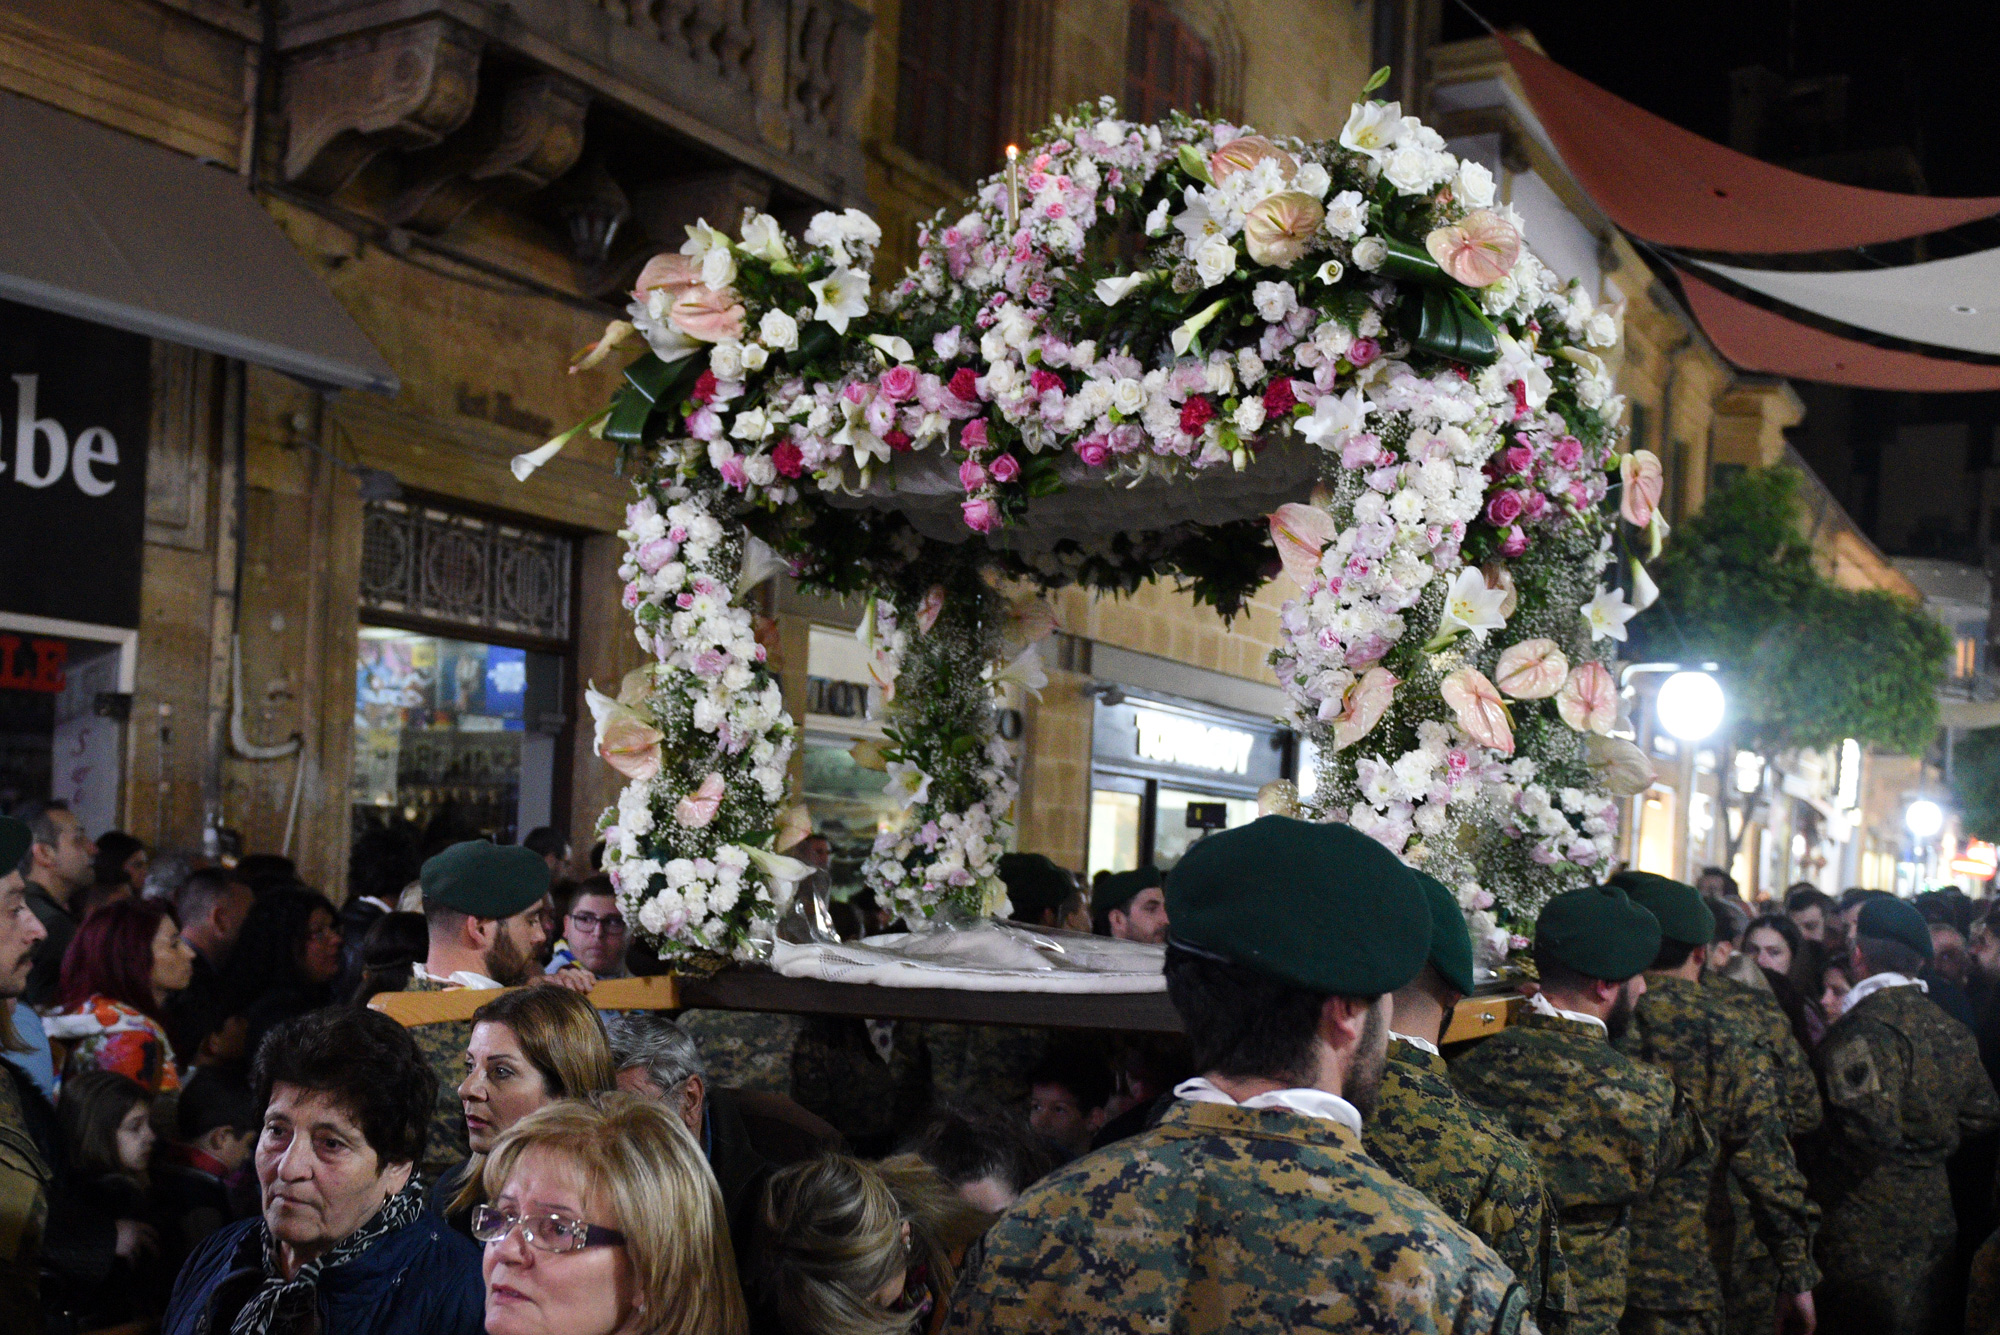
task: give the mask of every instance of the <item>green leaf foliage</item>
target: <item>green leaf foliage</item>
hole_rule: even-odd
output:
[[[1637,657],[1718,663],[1722,669],[1736,744],[1762,750],[1826,747],[1848,738],[1911,755],[1928,749],[1938,727],[1937,687],[1942,683],[1952,640],[1947,630],[1919,606],[1885,591],[1841,589],[1817,570],[1802,523],[1799,474],[1791,468],[1749,471],[1709,496],[1702,511],[1679,530],[1654,570],[1660,601],[1633,623]]]
[[[2000,842],[2000,728],[1961,732],[1955,743],[1953,754],[1953,788],[1964,832],[1970,837],[1991,842]]]

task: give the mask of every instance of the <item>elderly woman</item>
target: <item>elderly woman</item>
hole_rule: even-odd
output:
[[[435,1078],[410,1036],[386,1015],[359,1009],[328,1009],[290,1021],[272,1033],[257,1055],[252,1081],[263,1118],[253,1157],[262,1196],[261,1216],[216,1231],[192,1254],[180,1273],[161,1328],[164,1335],[478,1335],[482,1308],[477,1249],[427,1210],[415,1174],[435,1096]]]
[[[553,1104],[524,1118],[501,1136],[481,1167],[487,1203],[473,1209],[473,1234],[485,1243],[486,1335],[745,1335],[746,1317],[720,1194],[694,1141],[679,1118],[649,1098],[619,1092]]]

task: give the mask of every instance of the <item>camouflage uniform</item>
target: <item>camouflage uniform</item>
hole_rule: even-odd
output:
[[[1714,1138],[1711,1150],[1662,1182],[1661,1189],[1635,1210],[1626,1327],[1636,1309],[1665,1318],[1664,1327],[1695,1325],[1718,1329],[1725,1306],[1722,1280],[1736,1251],[1733,1202],[1740,1200],[1772,1263],[1771,1287],[1744,1296],[1759,1305],[1751,1320],[1767,1335],[1775,1322],[1777,1294],[1809,1291],[1819,1278],[1809,1254],[1817,1217],[1788,1142],[1775,1065],[1760,1031],[1733,1000],[1696,982],[1665,975],[1651,979],[1617,1048],[1668,1073]],[[1708,1322],[1685,1316],[1701,1312]]]
[[[1155,1128],[1077,1160],[1028,1190],[969,1254],[945,1324],[945,1331],[1088,1335],[1276,1335],[1280,1332],[1454,1332],[1503,1335],[1534,1330],[1523,1294],[1498,1256],[1414,1189],[1396,1181],[1366,1156],[1358,1136],[1341,1124],[1283,1110],[1176,1101]]]
[[[872,1158],[889,1152],[898,1133],[914,1123],[929,1102],[929,1065],[917,1024],[895,1024],[886,1058],[878,1048],[868,1022],[846,1016],[813,1016],[805,1022],[791,1056],[793,1100],[839,1129],[858,1153]]]
[[[1785,1011],[1768,988],[1708,974],[1702,982],[1743,1020],[1755,1027],[1774,1063],[1787,1134],[1794,1138],[1809,1134],[1821,1124],[1822,1109],[1817,1080],[1805,1049],[1799,1044]],[[1728,1335],[1770,1335],[1779,1297],[1779,1266],[1760,1237],[1747,1195],[1732,1181],[1729,1194],[1731,1253],[1717,1262],[1723,1290]]]
[[[437,1095],[420,1168],[424,1180],[434,1183],[465,1160],[470,1154],[458,1085],[465,1077],[465,1054],[470,1041],[471,1021],[442,1021],[411,1027],[408,1031],[438,1080]],[[425,978],[412,978],[405,991],[450,991],[449,985]]]
[[[1943,1329],[1940,1314],[1957,1233],[1945,1163],[1963,1138],[2000,1127],[2000,1103],[1981,1064],[1973,1035],[1914,986],[1893,986],[1866,996],[1831,1027],[1814,1057],[1826,1101],[1826,1121],[1809,1162],[1811,1187],[1826,1213],[1816,1252],[1826,1276],[1817,1298],[1825,1335],[1923,1335]]]
[[[1393,1176],[1424,1193],[1448,1215],[1480,1238],[1511,1268],[1529,1298],[1530,1310],[1544,1329],[1555,1329],[1571,1306],[1567,1271],[1555,1233],[1556,1213],[1545,1192],[1538,1162],[1507,1129],[1499,1116],[1463,1098],[1452,1085],[1444,1058],[1399,1038],[1392,1038],[1375,1108],[1363,1131],[1363,1144],[1371,1158]]]
[[[1602,1335],[1616,1329],[1627,1302],[1629,1224],[1633,1210],[1651,1196],[1659,1183],[1707,1151],[1708,1135],[1666,1074],[1615,1051],[1601,1027],[1560,1017],[1529,1013],[1457,1059],[1450,1068],[1453,1083],[1467,1096],[1497,1111],[1540,1162],[1544,1182],[1558,1209],[1558,1235],[1569,1275],[1575,1313],[1567,1327],[1571,1335]]]
[[[1043,1028],[931,1023],[922,1026],[922,1040],[929,1055],[934,1090],[939,1097],[983,1102],[988,1101],[1011,1107],[1024,1106],[1030,1093],[1028,1078],[1045,1057],[1050,1032]]]
[[[0,1057],[0,1330],[29,1334],[43,1329],[43,1314],[39,1291],[40,1259],[54,1181],[50,1166],[44,1161],[32,1133],[21,1095],[21,1086],[27,1084],[25,1073]],[[0,1009],[10,1003],[0,998]]]
[[[697,1041],[710,1087],[727,1087],[792,1097],[792,1053],[805,1020],[792,1014],[713,1010],[688,1010],[678,1016],[679,1023]]]
[[[2000,1231],[1987,1238],[1972,1260],[1967,1296],[1965,1329],[1966,1335],[2000,1335]]]

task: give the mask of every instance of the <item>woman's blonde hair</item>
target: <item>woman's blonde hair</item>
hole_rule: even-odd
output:
[[[484,1023],[503,1024],[513,1033],[527,1061],[540,1073],[550,1099],[575,1098],[616,1089],[616,1071],[601,1018],[583,995],[564,987],[544,986],[510,990],[477,1009],[472,1018],[472,1028]],[[448,1209],[455,1215],[487,1199],[481,1184],[483,1156],[474,1153]]]
[[[955,1278],[953,1254],[978,1235],[986,1217],[961,1201],[937,1173],[915,1156],[901,1155],[876,1165],[838,1154],[782,1167],[769,1180],[756,1220],[752,1255],[748,1260],[751,1295],[791,1335],[897,1335],[910,1329],[918,1311],[888,1311],[873,1303],[873,1295],[921,1263],[931,1298],[942,1305]]]
[[[623,1233],[637,1291],[652,1324],[642,1327],[650,1335],[746,1335],[747,1319],[722,1197],[703,1154],[680,1119],[657,1102],[615,1090],[551,1104],[527,1116],[503,1134],[482,1166],[481,1184],[488,1199],[498,1196],[524,1153],[536,1149],[569,1163],[581,1174],[586,1195],[601,1192],[610,1204],[614,1227]]]

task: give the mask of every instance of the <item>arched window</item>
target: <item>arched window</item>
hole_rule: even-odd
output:
[[[1005,0],[906,0],[901,7],[898,52],[896,144],[904,150],[962,182],[971,183],[995,167],[1000,155],[1008,60],[1008,5]]]
[[[1126,89],[1123,110],[1130,119],[1154,122],[1173,110],[1192,113],[1215,105],[1215,63],[1210,47],[1161,0],[1131,0],[1129,12]]]

